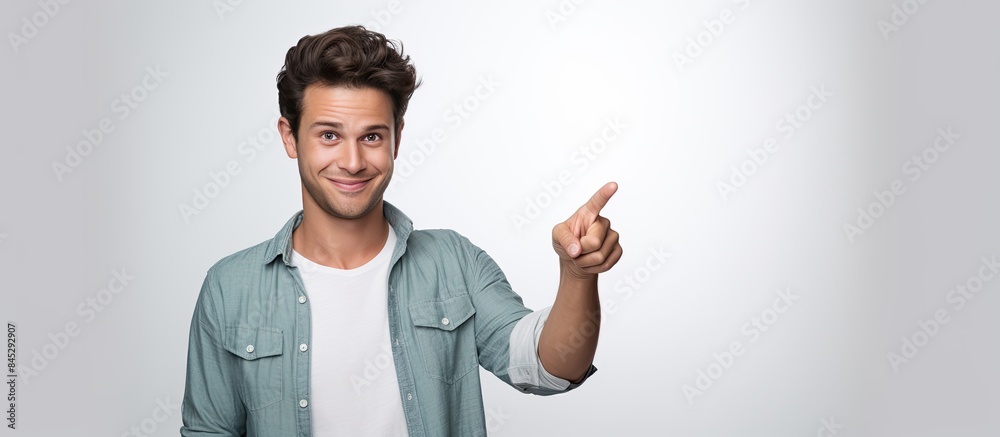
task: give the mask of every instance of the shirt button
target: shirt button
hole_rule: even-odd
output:
[[[307,298],[304,296],[299,296],[298,301],[300,304],[304,304],[306,302]]]
[[[303,399],[299,401],[299,406],[303,408],[306,408],[308,405],[308,401],[305,399]]]
[[[446,318],[442,318],[441,322],[443,325],[447,325],[451,322],[450,321],[449,319],[445,317]]]
[[[411,393],[407,393],[407,400],[412,400],[412,395]]]
[[[246,348],[246,352],[249,353],[253,353],[254,351],[254,346],[252,345],[248,345]]]
[[[395,339],[395,344],[397,345],[399,344],[399,340],[397,336]]]
[[[303,352],[307,351],[308,347],[305,343],[301,344],[300,343],[299,350]]]

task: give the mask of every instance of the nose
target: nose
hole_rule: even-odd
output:
[[[338,166],[343,170],[349,173],[354,174],[363,171],[366,167],[366,162],[363,156],[362,147],[356,140],[344,144],[344,153],[338,163]]]

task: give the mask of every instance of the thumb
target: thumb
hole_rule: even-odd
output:
[[[566,223],[558,223],[553,229],[553,240],[559,244],[571,258],[577,257],[580,253],[580,243],[578,239]]]

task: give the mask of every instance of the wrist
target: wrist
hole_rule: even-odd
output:
[[[560,272],[561,276],[564,280],[568,280],[589,282],[597,280],[598,274],[594,273],[588,273],[584,272],[573,264],[572,260],[567,260],[560,257]]]

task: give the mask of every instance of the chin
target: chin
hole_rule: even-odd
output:
[[[345,202],[343,201],[339,202],[335,201],[327,203],[328,208],[324,208],[329,212],[332,212],[334,216],[345,218],[354,219],[360,218],[371,212],[375,207],[377,202],[373,201],[371,197],[367,197],[363,199],[355,198]]]

